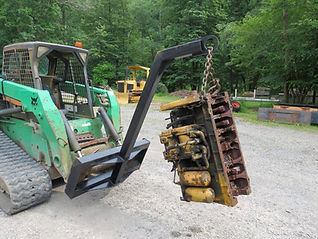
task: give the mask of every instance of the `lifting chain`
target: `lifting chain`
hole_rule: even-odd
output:
[[[218,93],[219,92],[221,87],[219,83],[219,79],[215,78],[214,77],[213,73],[215,72],[213,67],[213,63],[212,59],[213,55],[213,47],[208,47],[208,53],[206,59],[204,74],[203,80],[202,81],[201,94],[203,97],[206,93],[206,88],[208,80],[210,80],[210,88],[208,89],[208,93],[211,93],[209,94],[214,95]]]

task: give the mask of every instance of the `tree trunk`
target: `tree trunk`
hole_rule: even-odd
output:
[[[119,63],[117,59],[115,65],[116,66],[115,69],[115,81],[113,82],[114,84],[117,80],[121,80],[117,78],[120,77],[118,75]]]
[[[289,88],[288,83],[289,82],[285,81],[284,86],[284,99],[287,104],[289,101]]]
[[[241,76],[243,84],[243,88],[245,92],[246,89],[246,80],[244,76],[242,74]],[[237,78],[236,85],[237,90],[238,88],[238,80]]]
[[[259,77],[258,75],[257,75],[253,77],[253,80],[250,86],[250,91],[254,91],[255,88],[256,90],[257,84]]]
[[[230,82],[230,94],[234,94],[234,90],[233,87],[234,83],[233,78],[233,71],[231,67],[230,68],[229,72],[230,74],[230,80],[229,78]]]

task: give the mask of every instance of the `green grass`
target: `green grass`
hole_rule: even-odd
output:
[[[258,108],[273,108],[273,104],[274,105],[276,104],[272,102],[265,102],[247,101],[238,101],[241,105],[241,110],[240,112],[244,113],[253,112],[257,112],[258,110]]]
[[[154,97],[152,102],[155,103],[168,103],[181,99],[180,97],[171,96],[167,93],[156,93]]]
[[[174,101],[179,100],[182,98],[180,97],[171,96],[167,93],[156,93],[153,98],[152,103],[160,103],[164,104],[169,103]],[[128,106],[135,107],[137,103],[131,103],[127,104],[122,104]]]
[[[259,102],[243,101],[239,101],[241,104],[241,111],[237,113],[234,113],[234,117],[235,116],[243,118],[248,121],[255,124],[259,124],[267,126],[280,127],[284,127],[296,130],[304,131],[309,132],[314,132],[314,133],[318,132],[318,126],[307,125],[301,124],[296,124],[280,122],[268,121],[261,121],[257,120],[257,115],[258,108],[272,108],[274,104],[275,103],[269,102]]]

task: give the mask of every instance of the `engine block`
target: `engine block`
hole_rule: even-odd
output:
[[[203,97],[196,95],[161,106],[161,110],[171,110],[170,115],[170,122],[160,136],[160,142],[165,145],[164,157],[167,161],[173,163],[173,167],[179,178],[178,182],[174,181],[181,186],[183,197],[185,201],[210,202],[215,202],[229,206],[233,206],[237,204],[237,196],[242,195],[247,195],[251,192],[249,180],[246,169],[230,104],[229,98],[227,92],[223,92],[213,96],[208,94]]]

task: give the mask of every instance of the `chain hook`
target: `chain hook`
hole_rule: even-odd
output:
[[[206,88],[208,80],[210,80],[210,88],[208,89],[208,93],[212,94],[210,95],[214,95],[216,94],[220,91],[221,87],[219,83],[219,79],[215,78],[214,77],[214,73],[215,71],[213,67],[213,59],[212,61],[213,53],[213,47],[209,47],[207,48],[208,52],[208,55],[207,53],[206,60],[204,74],[202,82],[201,90],[201,94],[203,97],[206,93]]]

